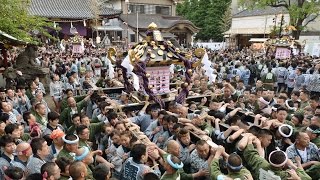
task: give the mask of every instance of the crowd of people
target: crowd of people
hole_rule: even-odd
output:
[[[110,69],[111,63],[104,49],[86,47],[83,55],[74,55],[67,48],[64,53],[52,47],[43,47],[38,50],[39,56],[36,61],[43,67],[50,68],[51,83],[47,85],[41,83],[38,76],[29,82],[19,80],[15,86],[0,88],[0,144],[1,148],[0,167],[0,179],[11,180],[25,179],[30,180],[48,179],[46,180],[87,179],[106,180],[110,179],[129,180],[162,180],[215,179],[221,180],[238,179],[271,179],[276,180],[285,179],[303,180],[320,179],[320,148],[320,66],[313,57],[299,55],[290,59],[279,60],[271,56],[253,56],[253,52],[248,49],[240,51],[223,50],[219,51],[207,51],[216,77],[211,83],[200,67],[193,69],[192,82],[189,87],[188,101],[180,105],[171,98],[166,107],[161,107],[151,101],[143,101],[143,108],[138,110],[125,107],[136,101],[131,92],[123,92],[119,95],[103,93],[100,88],[123,87],[124,81],[122,68],[117,67]],[[171,73],[171,83],[178,84],[170,90],[172,97],[177,96],[181,82],[185,82],[184,69],[176,65]],[[192,97],[202,97],[200,102],[192,101]]]

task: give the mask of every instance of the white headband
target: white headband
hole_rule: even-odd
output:
[[[167,161],[170,165],[172,167],[176,169],[182,169],[184,165],[181,161],[180,164],[179,164],[172,162],[171,158],[171,154],[169,154],[166,159]]]
[[[306,130],[311,132],[312,133],[316,134],[320,134],[320,130],[318,129],[314,130],[309,127],[307,127]]]
[[[267,105],[269,105],[271,103],[267,101],[262,97],[261,98],[260,96],[259,101]]]
[[[65,143],[70,144],[75,144],[79,142],[79,137],[75,134],[73,134],[77,137],[76,138],[75,140],[68,140],[65,138],[66,136],[65,134],[62,138],[62,139]]]
[[[269,158],[269,162],[272,166],[276,167],[280,167],[284,166],[287,162],[288,158],[286,153],[282,151],[278,148],[277,149],[277,150],[272,151],[270,154],[268,160]],[[275,164],[271,162],[271,157],[273,153],[278,152],[278,151],[283,153],[285,155],[285,159],[283,163],[279,164]]]
[[[286,138],[290,137],[292,135],[293,131],[293,130],[292,126],[286,124],[282,124],[281,127],[280,125],[278,130],[281,135],[282,136]],[[290,133],[288,135],[283,133],[281,129],[283,127],[288,127],[290,129]]]
[[[85,160],[85,158],[90,152],[89,148],[85,146],[83,147],[84,151],[81,155],[75,157],[75,160],[78,161],[82,161],[84,158]]]
[[[286,100],[285,103],[286,107],[290,110],[296,111],[296,108],[294,107],[289,106],[288,102],[290,101],[288,100]]]

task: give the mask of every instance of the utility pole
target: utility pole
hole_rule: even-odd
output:
[[[281,38],[282,28],[284,19],[284,15],[283,14],[279,15],[281,16],[280,25],[279,34],[279,38]]]
[[[139,43],[139,12],[137,9],[136,13],[137,17],[136,15],[137,20],[137,24],[136,27],[137,25],[136,30],[137,34],[136,39],[136,43]]]
[[[273,19],[274,27],[273,28],[275,36],[276,35],[277,21],[277,13]]]
[[[126,22],[126,47],[128,50],[129,46],[129,30],[128,21],[129,7],[129,0],[125,0],[126,7],[127,7]]]

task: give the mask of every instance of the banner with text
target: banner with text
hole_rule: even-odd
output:
[[[312,52],[312,56],[315,56],[319,57],[320,55],[320,43],[314,43],[313,49]]]
[[[291,57],[291,50],[287,48],[278,47],[276,50],[276,57],[274,58],[279,59],[286,59]]]

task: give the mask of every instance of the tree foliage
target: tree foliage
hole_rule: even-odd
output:
[[[245,7],[254,8],[265,8],[266,6],[275,7],[283,7],[286,9],[290,16],[290,20],[289,25],[293,26],[298,30],[293,32],[293,36],[297,39],[299,38],[301,32],[308,24],[316,19],[320,14],[320,1],[318,0],[240,0],[240,4],[247,6]]]
[[[232,20],[232,9],[230,5],[228,6],[230,7],[227,7],[224,13],[220,19],[219,27],[221,31],[221,32],[225,32],[229,30],[231,28]]]
[[[24,41],[34,43],[38,40],[33,36],[32,32],[38,31],[42,35],[52,38],[47,29],[45,29],[49,27],[53,28],[53,23],[47,22],[47,19],[41,17],[33,16],[28,14],[28,8],[31,3],[27,0],[0,0],[0,30],[17,38]]]
[[[200,32],[196,36],[197,39],[205,40],[209,40],[211,39],[215,41],[221,41],[223,38],[222,32],[223,34],[222,28],[219,27],[221,23],[221,19],[226,10],[229,6],[230,0],[185,0],[180,4],[178,4],[177,9],[177,13],[182,16],[194,23],[197,27],[201,28]]]

